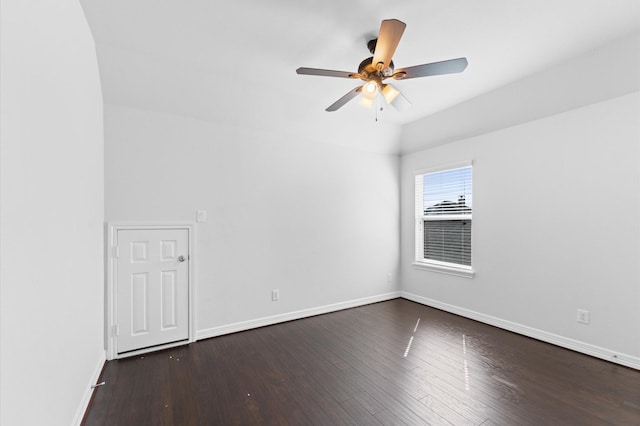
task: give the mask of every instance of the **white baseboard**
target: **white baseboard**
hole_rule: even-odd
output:
[[[497,327],[558,346],[628,367],[635,369],[640,370],[640,358],[572,339],[491,316],[434,300],[403,291],[404,292],[400,292],[400,297],[428,306]]]
[[[94,389],[90,387],[97,383],[98,380],[104,365],[106,361],[106,353],[103,351],[101,351],[101,355],[98,361],[90,379],[87,385],[85,392],[79,405],[77,409],[73,420],[72,425],[76,426],[80,426],[85,413],[87,409],[92,396]]]
[[[400,297],[400,292],[392,292],[375,296],[357,299],[349,301],[307,309],[251,320],[200,330],[196,330],[196,340],[204,339],[270,325],[317,315],[323,314],[393,299]]]

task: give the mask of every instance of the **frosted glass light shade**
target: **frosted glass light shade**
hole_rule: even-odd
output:
[[[362,93],[363,97],[372,100],[377,96],[379,90],[378,86],[375,82],[371,81],[364,84],[362,89]]]
[[[382,94],[388,104],[393,104],[393,103],[396,99],[400,93],[394,86],[387,84],[383,85],[382,92]]]
[[[371,109],[373,106],[373,99],[370,99],[366,97],[363,95],[360,99],[359,104],[364,107],[367,108]]]

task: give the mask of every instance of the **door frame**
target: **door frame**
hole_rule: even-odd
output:
[[[117,336],[116,331],[117,321],[117,235],[119,230],[162,230],[175,229],[188,230],[188,248],[189,252],[188,273],[188,290],[189,294],[188,301],[188,343],[196,342],[196,321],[195,308],[196,304],[195,267],[197,257],[195,251],[195,223],[187,221],[167,221],[165,222],[107,222],[106,226],[107,236],[107,247],[105,251],[106,263],[105,310],[105,337],[106,359],[110,360],[138,355],[144,353],[155,351],[177,346],[184,345],[184,342],[172,343],[139,350],[132,351],[119,355],[117,351]]]

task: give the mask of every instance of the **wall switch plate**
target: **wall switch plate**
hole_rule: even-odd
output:
[[[589,324],[590,322],[590,316],[589,311],[581,309],[577,309],[577,322],[585,324]]]
[[[280,297],[278,289],[274,289],[273,291],[272,289],[272,301],[278,301]]]
[[[201,223],[206,222],[206,210],[197,210],[197,222]]]

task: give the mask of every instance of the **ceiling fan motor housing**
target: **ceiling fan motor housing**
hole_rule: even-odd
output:
[[[373,63],[373,57],[369,57],[361,62],[358,68],[358,73],[364,81],[369,81],[373,79],[379,79],[381,80],[391,76],[394,70],[394,64],[391,60],[387,69],[379,70]]]

